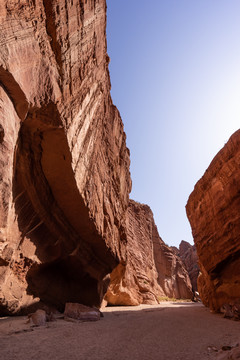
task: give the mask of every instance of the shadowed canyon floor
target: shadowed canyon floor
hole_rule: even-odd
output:
[[[20,317],[0,319],[0,341],[1,353],[0,358],[9,360],[48,359],[108,360],[112,359],[119,360],[125,359],[144,360],[161,359],[196,360],[215,359],[219,354],[213,348],[219,350],[224,346],[230,346],[237,343],[239,339],[239,322],[230,321],[217,314],[213,314],[201,304],[189,303],[176,303],[164,302],[159,305],[143,305],[135,307],[109,307],[104,310],[104,317],[98,322],[73,323],[62,320],[51,322],[45,327],[31,327],[26,322],[26,317]]]

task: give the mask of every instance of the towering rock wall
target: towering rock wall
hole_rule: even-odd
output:
[[[0,253],[0,314],[14,314],[26,311],[42,302],[56,306],[60,311],[66,302],[79,302],[89,305],[99,305],[106,291],[111,272],[111,282],[107,296],[110,303],[132,304],[157,302],[159,296],[180,297],[191,297],[189,280],[181,262],[163,242],[158,235],[151,211],[149,207],[131,202],[128,207],[131,182],[129,170],[129,152],[126,146],[126,138],[118,110],[113,106],[110,94],[110,82],[108,68],[109,59],[106,50],[106,0],[1,0],[0,5]]]
[[[2,0],[0,6],[0,203],[0,313],[15,313],[39,300],[55,304],[61,308],[66,301],[76,301],[94,305],[100,304],[99,287],[104,276],[112,271],[117,264],[125,259],[125,231],[124,218],[128,203],[128,196],[131,186],[129,170],[129,152],[126,147],[122,121],[116,108],[112,105],[108,67],[109,59],[106,50],[106,0],[71,1],[59,0]]]
[[[239,239],[240,227],[240,188],[239,184],[240,170],[240,129],[231,136],[227,143],[223,148],[216,156],[203,176],[196,185],[193,192],[190,196],[186,207],[187,213],[192,229],[194,239],[199,258],[199,262],[201,273],[198,282],[199,291],[204,304],[217,311],[224,303],[228,303],[240,298],[240,243]]]
[[[111,275],[110,284],[105,299],[109,304],[120,305],[137,305],[142,303],[149,304],[157,304],[161,297],[180,298],[188,299],[192,297],[191,285],[189,277],[180,259],[169,247],[165,245],[158,233],[157,228],[154,222],[152,211],[147,205],[141,204],[131,200],[128,207],[126,223],[127,244],[126,245],[126,262],[119,264],[114,270]]]

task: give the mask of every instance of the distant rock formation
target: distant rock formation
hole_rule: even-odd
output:
[[[191,284],[187,273],[180,259],[162,240],[159,235],[154,221],[152,212],[149,206],[131,200],[128,208],[126,224],[126,232],[127,236],[126,251],[127,254],[125,263],[121,263],[113,270],[109,287],[105,299],[109,304],[118,305],[137,305],[142,303],[147,304],[154,304],[158,303],[161,297],[180,298],[188,299],[192,297]]]
[[[154,223],[153,232],[153,244],[155,264],[157,270],[158,276],[158,282],[163,290],[166,296],[171,298],[182,299],[191,299],[193,294],[192,293],[192,288],[190,279],[187,271],[179,256],[176,255],[172,249],[163,242],[158,233],[156,225]]]
[[[189,275],[192,286],[192,288],[193,292],[197,291],[197,280],[199,273],[198,258],[196,249],[195,245],[192,246],[191,244],[183,240],[182,240],[178,248],[174,246],[171,246],[172,251],[181,259]]]
[[[193,246],[187,242],[183,240],[182,240],[179,246],[179,255],[185,266],[190,278],[192,286],[193,292],[198,291],[197,285],[197,281],[199,273],[198,258],[196,248],[194,244]]]
[[[240,227],[240,214],[239,210],[240,198],[240,185],[239,181],[240,171],[240,129],[231,136],[227,143],[214,158],[209,167],[203,176],[195,186],[194,190],[190,196],[186,207],[187,213],[192,229],[194,240],[198,254],[201,273],[198,280],[198,287],[202,301],[213,310],[219,311],[222,305],[231,303],[240,299],[240,243],[239,239]]]

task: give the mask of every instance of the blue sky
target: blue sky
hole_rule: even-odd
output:
[[[131,153],[131,172],[133,184],[131,198],[140,202],[148,204],[152,209],[160,235],[167,244],[177,246],[183,239],[192,243],[191,229],[186,216],[185,207],[188,198],[196,183],[204,173],[212,159],[227,141],[231,134],[239,128],[240,118],[240,1],[226,0],[108,0],[107,29],[108,53],[111,59],[110,68],[113,101],[120,111],[127,136],[127,144]]]

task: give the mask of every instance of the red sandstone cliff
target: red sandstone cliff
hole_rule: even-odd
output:
[[[240,169],[240,130],[234,133],[226,144],[213,160],[204,175],[198,182],[189,198],[186,208],[188,217],[191,225],[194,239],[199,259],[201,274],[198,281],[198,287],[202,301],[212,309],[217,310],[225,303],[229,303],[240,298],[240,244],[239,240],[240,222],[240,215],[239,211],[240,197],[239,177]]]
[[[62,308],[66,301],[75,301],[96,305],[100,303],[99,289],[102,280],[125,256],[125,233],[124,220],[131,183],[129,171],[129,152],[126,147],[122,121],[116,108],[112,105],[108,67],[109,59],[106,50],[106,0],[89,1],[41,0],[2,0],[0,4],[0,177],[0,312],[15,313],[41,299]]]
[[[192,288],[190,279],[187,271],[179,256],[176,255],[172,249],[163,242],[158,233],[156,225],[154,223],[153,234],[153,241],[154,255],[155,263],[158,274],[158,282],[163,290],[166,296],[171,298],[184,299],[191,299],[193,294],[192,293]]]
[[[66,302],[79,302],[89,305],[99,305],[106,291],[111,272],[111,282],[107,296],[110,303],[134,304],[143,303],[156,303],[161,295],[186,298],[191,297],[188,277],[179,260],[159,237],[150,208],[131,202],[128,207],[131,184],[129,169],[129,152],[126,146],[126,138],[118,110],[113,106],[110,94],[110,82],[108,68],[109,59],[106,50],[106,0],[69,1],[61,0],[3,0],[0,4],[0,218],[0,314],[12,314],[27,311],[40,301],[55,306],[61,310]]]
[[[193,246],[187,242],[183,240],[182,240],[179,246],[179,255],[185,267],[188,272],[191,282],[193,291],[198,291],[197,286],[197,281],[199,273],[198,258],[196,248],[194,244]]]
[[[154,221],[152,212],[149,206],[135,202],[131,200],[128,207],[126,225],[127,242],[126,247],[127,256],[126,257],[126,262],[119,264],[115,270],[111,273],[111,281],[105,299],[109,304],[120,305],[154,304],[158,303],[161,297],[182,298],[188,299],[192,297],[191,284],[187,273],[180,259],[169,247],[165,245],[159,235]]]

